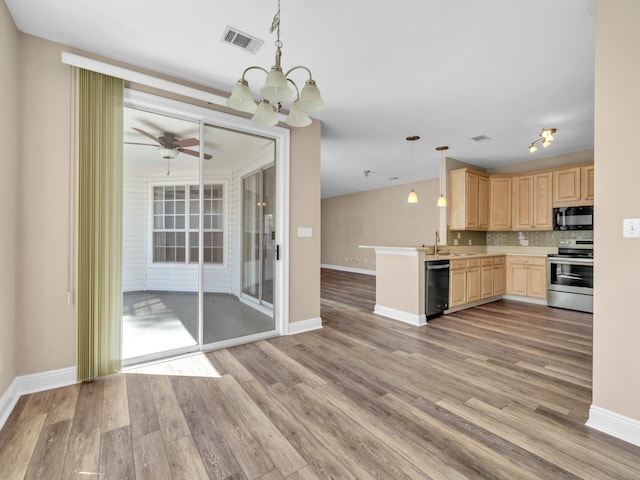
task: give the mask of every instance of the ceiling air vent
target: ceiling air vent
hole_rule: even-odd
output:
[[[472,140],[479,143],[482,142],[484,142],[490,140],[490,137],[489,137],[485,135],[478,135],[480,136],[471,137],[471,141]]]
[[[243,50],[248,51],[254,55],[260,48],[263,45],[264,41],[242,32],[235,28],[230,26],[227,26],[222,36],[221,41],[237,47]]]

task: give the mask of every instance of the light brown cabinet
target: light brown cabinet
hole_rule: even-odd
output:
[[[489,178],[487,174],[467,169],[458,169],[449,171],[449,228],[453,230],[487,230],[489,226]]]
[[[509,256],[507,260],[507,293],[514,295],[545,299],[547,295],[547,282],[546,257],[524,256]]]
[[[552,172],[536,174],[518,175],[512,177],[513,199],[513,203],[512,226],[514,230],[553,230],[552,213]]]
[[[450,261],[450,308],[458,307],[500,295],[505,293],[506,272],[505,267],[505,255],[466,259],[456,259]]]
[[[553,172],[553,207],[593,205],[594,201],[594,166],[590,164],[557,170]]]
[[[490,187],[489,215],[490,213],[489,230],[511,230],[512,224],[512,180],[510,176],[491,176],[489,180]]]
[[[493,272],[493,295],[502,295],[506,293],[506,260],[505,256],[494,257]]]

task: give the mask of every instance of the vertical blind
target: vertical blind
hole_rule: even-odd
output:
[[[124,87],[123,80],[79,68],[78,74],[78,211],[77,334],[77,374],[79,382],[90,381],[97,377],[115,372],[121,368],[122,318],[121,286],[122,254],[122,176],[123,114],[123,101]]]

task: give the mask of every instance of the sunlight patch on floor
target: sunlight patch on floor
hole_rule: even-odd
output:
[[[199,377],[218,378],[222,376],[211,363],[205,353],[200,352],[181,356],[176,358],[168,359],[147,364],[129,367],[122,370],[125,373],[133,373],[153,375],[163,375],[184,376]]]

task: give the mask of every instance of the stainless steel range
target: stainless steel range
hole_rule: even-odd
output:
[[[565,239],[560,241],[558,254],[548,254],[548,302],[549,306],[593,313],[593,240],[585,240]]]

